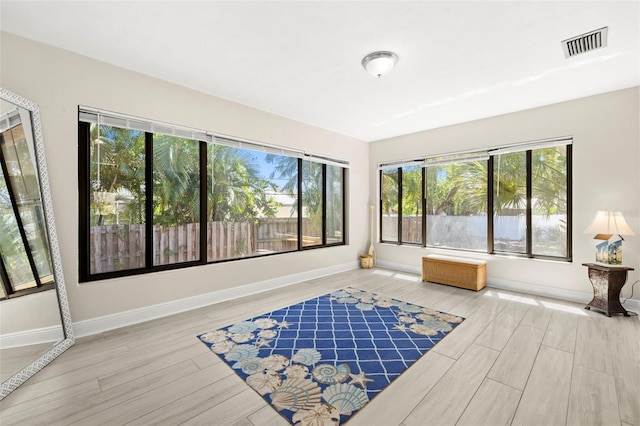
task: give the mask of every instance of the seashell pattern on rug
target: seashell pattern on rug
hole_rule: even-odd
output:
[[[202,334],[197,337],[289,422],[298,426],[337,426],[345,422],[464,320],[464,318],[350,287]]]
[[[278,411],[285,409],[295,412],[308,407],[312,407],[321,401],[321,390],[317,383],[307,379],[297,378],[284,380],[270,395],[271,402]]]
[[[350,369],[348,364],[341,364],[336,366],[328,364],[320,364],[315,367],[312,371],[312,375],[315,380],[321,383],[325,384],[329,384],[342,383],[348,378],[350,373]]]
[[[344,383],[341,383],[336,385],[332,385],[325,389],[321,397],[329,404],[338,410],[339,414],[351,415],[352,411],[356,411],[362,407],[368,402],[368,398],[366,394],[362,389],[358,388],[353,385]]]
[[[228,352],[226,352],[224,356],[226,361],[235,361],[239,362],[248,359],[254,358],[258,356],[258,350],[255,345],[245,344],[233,346]]]
[[[297,411],[292,417],[293,423],[297,426],[335,426],[340,424],[340,413],[333,407],[327,404],[321,403],[308,409]]]
[[[261,372],[253,373],[246,379],[246,383],[262,395],[264,395],[273,392],[282,382],[281,376],[277,372],[267,371],[263,371]]]
[[[314,349],[301,349],[292,357],[292,361],[300,363],[305,365],[310,366],[320,361],[321,357],[321,353]]]

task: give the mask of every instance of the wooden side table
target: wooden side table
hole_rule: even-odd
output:
[[[634,269],[629,267],[619,266],[614,266],[591,263],[585,263],[581,265],[588,267],[588,275],[593,287],[594,295],[593,300],[584,308],[588,310],[593,309],[604,312],[608,317],[615,313],[621,313],[625,316],[630,316],[621,304],[619,298],[620,292],[627,279],[627,272]]]

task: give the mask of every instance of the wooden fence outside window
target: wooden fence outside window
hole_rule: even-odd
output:
[[[274,219],[261,219],[256,222],[208,222],[207,227],[207,261],[212,261],[297,250],[297,218],[276,218]],[[145,266],[145,237],[146,229],[144,224],[121,225],[112,225],[92,226],[90,230],[90,270],[92,274],[131,269],[141,268]],[[196,261],[200,259],[200,227],[198,223],[189,223],[171,227],[153,226],[153,265],[161,265]]]

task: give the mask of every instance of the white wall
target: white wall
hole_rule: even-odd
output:
[[[597,210],[612,209],[623,211],[625,217],[638,236],[626,238],[623,248],[623,264],[637,269],[630,274],[622,295],[629,296],[632,282],[639,278],[640,262],[640,172],[640,112],[639,107],[640,87],[628,89],[519,112],[370,143],[370,200],[377,200],[379,183],[375,170],[377,163],[412,158],[417,156],[483,148],[568,135],[573,136],[573,263],[568,263],[523,259],[450,251],[449,254],[475,257],[488,260],[488,282],[499,286],[512,285],[543,293],[584,299],[592,294],[592,288],[582,263],[595,261],[593,235],[583,234]],[[446,251],[384,244],[377,244],[377,262],[415,271],[419,269],[421,255]],[[640,298],[638,284],[634,298]]]
[[[59,335],[62,339],[61,317],[55,290],[51,290],[35,293],[0,302],[0,336],[15,333],[27,332],[49,327],[60,327],[60,331]]]
[[[85,321],[189,297],[236,288],[249,284],[342,265],[357,266],[358,254],[367,247],[368,225],[364,219],[368,213],[368,144],[360,141],[214,97],[61,50],[5,33],[1,33],[0,77],[2,86],[36,102],[40,107],[52,195],[71,312],[74,322]],[[78,163],[77,110],[79,104],[283,146],[302,149],[350,161],[349,188],[359,188],[348,192],[348,245],[344,246],[223,263],[82,284],[78,283]],[[196,61],[183,66],[198,66]]]
[[[624,264],[640,269],[640,192],[639,87],[367,144],[363,142],[207,95],[12,35],[0,32],[0,85],[40,104],[47,159],[62,258],[73,320],[80,322],[215,292],[225,293],[256,282],[273,281],[355,262],[368,245],[368,204],[377,205],[378,189],[376,163],[386,161],[569,135],[574,136],[573,183],[573,263],[551,262],[473,254],[489,261],[488,272],[490,285],[515,284],[531,290],[549,290],[558,295],[591,294],[591,287],[581,263],[594,261],[592,236],[582,233],[598,210],[608,208],[623,210],[627,219],[639,236],[627,238],[624,249]],[[348,246],[338,247],[231,262],[82,284],[78,281],[77,105],[89,106],[304,150],[350,160],[348,204]],[[376,244],[378,263],[419,271],[420,257],[436,250]],[[637,280],[640,275],[637,270],[630,273],[628,283]],[[631,292],[628,284],[623,291],[623,297]]]

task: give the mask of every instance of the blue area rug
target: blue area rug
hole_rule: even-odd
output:
[[[213,331],[202,334],[197,337],[232,368],[250,386],[291,423],[297,425],[337,425],[345,422],[461,322],[463,318],[353,288],[346,288]]]

